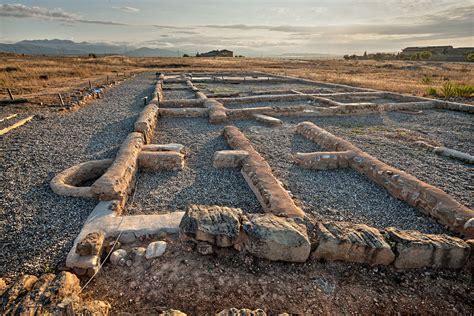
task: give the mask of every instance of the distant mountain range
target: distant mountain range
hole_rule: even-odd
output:
[[[78,43],[68,40],[62,40],[54,39],[52,40],[26,40],[11,44],[0,43],[0,52],[4,52],[21,54],[40,55],[87,55],[91,53],[98,55],[107,55],[116,54],[139,57],[177,57],[179,52],[165,49],[144,47],[138,48],[122,45],[114,45],[103,43],[92,43],[84,42]]]

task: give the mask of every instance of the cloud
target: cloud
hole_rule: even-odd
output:
[[[6,17],[23,18],[34,18],[46,20],[55,20],[68,22],[73,23],[98,24],[103,25],[116,25],[123,26],[128,24],[117,22],[111,21],[91,20],[82,18],[78,15],[66,12],[59,8],[52,9],[34,6],[31,7],[20,4],[0,4],[0,16]]]
[[[25,18],[43,18],[50,19],[69,20],[73,20],[78,19],[78,16],[73,14],[68,13],[59,8],[53,9],[42,8],[36,6],[30,7],[20,4],[0,4],[0,16],[8,17]]]
[[[140,9],[132,7],[127,6],[123,6],[121,7],[111,7],[114,9],[119,10],[125,12],[130,12],[135,13],[140,11]]]

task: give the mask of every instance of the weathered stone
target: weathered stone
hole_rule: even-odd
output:
[[[470,251],[469,245],[461,239],[444,235],[424,234],[417,231],[404,231],[392,227],[385,229],[389,236],[390,240],[396,244],[395,248],[396,258],[394,263],[395,267],[403,269],[428,267],[437,268],[445,268],[458,269],[463,267],[468,259]]]
[[[0,278],[0,296],[4,296],[3,295],[7,289],[8,287],[6,281],[2,278]]]
[[[300,222],[300,219],[285,218],[276,216],[272,214],[266,214],[264,215],[249,215],[247,220],[243,220],[243,230],[247,237],[244,243],[244,248],[254,256],[274,261],[303,262],[307,260],[310,254],[311,246],[307,235],[306,226]]]
[[[20,278],[2,297],[2,314],[7,315],[71,315],[75,314],[80,315],[106,315],[110,309],[110,304],[98,301],[84,303],[79,295],[81,290],[79,280],[74,274],[63,271],[57,275],[51,274],[44,274],[39,278],[28,276]],[[21,288],[21,292],[17,290]]]
[[[202,255],[209,255],[213,254],[213,246],[210,244],[206,242],[199,242],[196,247],[198,253],[199,253]]]
[[[121,261],[126,259],[127,255],[127,251],[123,249],[120,249],[113,251],[110,257],[110,261],[113,265],[117,265],[121,263]]]
[[[144,257],[147,249],[143,247],[133,247],[130,253],[130,257],[132,261],[136,262],[140,262]]]
[[[132,243],[136,241],[136,237],[135,233],[131,232],[124,232],[120,235],[119,239],[119,243],[120,242],[124,244],[127,244]]]
[[[145,143],[149,143],[152,140],[154,131],[155,130],[159,108],[155,101],[147,105],[141,113],[134,125],[135,131],[143,134]]]
[[[184,145],[180,144],[172,143],[168,143],[170,144],[152,144],[146,145],[143,147],[143,151],[172,151],[182,153],[184,153],[184,149],[185,149]]]
[[[230,247],[236,242],[239,236],[241,226],[240,221],[242,214],[242,209],[216,206],[191,205],[186,212],[181,221],[180,226],[180,234],[184,239],[188,238],[195,239],[199,241],[205,241],[220,247]]]
[[[361,224],[328,222],[324,223],[319,223],[316,229],[317,241],[317,246],[311,256],[314,259],[322,259],[334,261],[337,260],[371,264],[372,265],[389,265],[395,259],[395,255],[381,233],[378,229]]]
[[[245,309],[230,308],[228,309],[223,310],[216,314],[216,316],[264,316],[268,315],[262,310],[260,309],[255,310]]]
[[[99,255],[101,252],[105,236],[103,232],[97,231],[98,232],[93,232],[86,235],[86,237],[81,240],[76,246],[76,253],[81,254],[79,255],[84,256]]]
[[[99,160],[89,161],[75,165],[59,173],[51,180],[50,185],[51,188],[56,194],[65,196],[82,197],[92,198],[93,196],[92,190],[90,186],[82,186],[82,184],[90,180],[96,179],[102,175],[109,168],[113,161],[113,159],[105,159],[103,160]]]
[[[121,247],[121,243],[117,240],[116,239],[112,239],[104,242],[104,253],[107,254],[114,250],[118,249]]]
[[[466,242],[470,247],[470,255],[468,260],[466,264],[466,269],[468,272],[469,270],[471,274],[474,275],[474,239],[471,239],[466,241]]]
[[[278,126],[283,124],[283,122],[279,119],[267,115],[259,114],[254,114],[256,121],[261,122],[268,125],[273,126]]]
[[[151,259],[162,256],[165,252],[166,251],[167,243],[164,241],[157,241],[149,244],[147,247],[145,255],[146,259]]]
[[[108,169],[91,187],[91,189],[95,197],[102,201],[117,200],[121,200],[127,196],[131,190],[130,186],[134,179],[137,171],[137,162],[138,156],[144,144],[143,134],[136,132],[129,134],[121,146],[112,165]]]
[[[157,315],[162,316],[184,316],[188,315],[178,310],[169,309],[169,310],[164,311]]]
[[[345,151],[341,152],[323,152],[301,153],[296,153],[295,158],[295,162],[299,165],[304,168],[318,170],[323,170],[341,168],[349,167],[350,163],[350,159],[355,155],[352,151]]]
[[[153,170],[155,171],[160,170],[182,170],[184,166],[184,155],[178,152],[172,151],[142,151],[139,155],[138,162],[140,169]]]
[[[248,157],[248,152],[243,150],[223,150],[221,151],[216,151],[214,154],[213,166],[216,168],[235,168],[241,166],[244,159]]]
[[[34,285],[39,279],[35,276],[29,275],[25,275],[16,280],[15,282],[2,296],[2,306],[4,310],[8,310],[13,307],[12,304],[14,304],[16,300],[24,295],[32,289]]]

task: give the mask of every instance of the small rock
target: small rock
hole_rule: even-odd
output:
[[[118,265],[122,259],[126,260],[125,259],[127,255],[127,251],[123,249],[118,249],[113,252],[110,257],[110,262],[114,265]]]
[[[134,243],[132,242],[136,241],[136,237],[134,233],[130,232],[124,232],[126,233],[122,233],[119,239],[120,242],[125,244]]]
[[[132,261],[137,262],[141,261],[143,258],[145,254],[146,250],[144,247],[134,247],[131,251],[130,256]]]
[[[202,255],[209,255],[213,254],[213,247],[209,243],[203,242],[201,242],[197,244],[197,251]]]
[[[157,241],[149,244],[146,250],[146,251],[145,255],[146,259],[150,259],[158,257],[163,255],[166,249],[167,243],[163,241]]]

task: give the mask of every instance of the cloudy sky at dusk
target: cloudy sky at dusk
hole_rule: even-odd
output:
[[[289,53],[328,53],[339,54],[384,51],[397,51],[406,46],[429,45],[474,46],[474,1],[412,0],[385,0],[381,1],[337,0],[310,1],[306,0],[235,0],[231,1],[211,0],[137,0],[133,1],[111,0],[89,0],[73,1],[40,0],[32,1],[0,2],[0,42],[8,43],[28,39],[66,39],[77,41],[102,42],[178,50],[190,52],[227,48],[242,54],[263,55]]]

